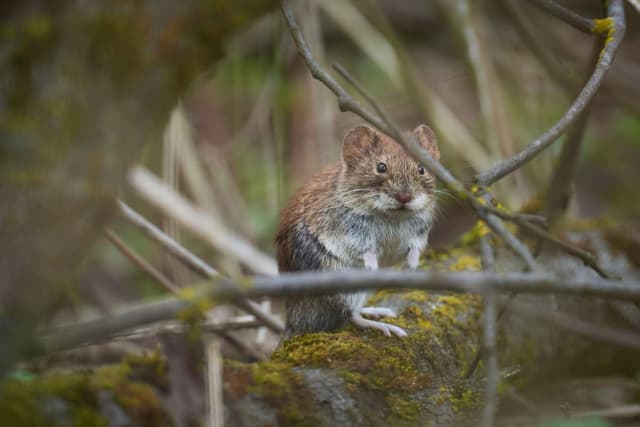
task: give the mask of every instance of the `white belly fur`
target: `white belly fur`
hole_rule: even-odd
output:
[[[428,232],[419,236],[415,222],[399,219],[395,220],[387,217],[381,218],[374,217],[366,229],[368,233],[357,234],[344,232],[339,225],[334,229],[318,237],[320,242],[340,261],[328,269],[337,270],[364,267],[363,257],[364,251],[375,250],[380,267],[390,267],[406,259],[410,247],[417,247],[421,252],[426,248]],[[347,303],[352,310],[358,310],[363,307],[371,294],[370,291],[344,294]],[[425,214],[424,221],[430,224],[431,220],[430,215]]]

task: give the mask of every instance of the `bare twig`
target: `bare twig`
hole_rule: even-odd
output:
[[[539,270],[539,267],[533,256],[527,246],[508,230],[504,225],[504,223],[490,213],[487,213],[480,209],[474,204],[477,214],[487,225],[494,233],[502,238],[509,248],[521,258],[525,261],[526,269],[529,271],[535,271]]]
[[[465,189],[464,195],[469,198],[471,204],[478,214],[497,235],[501,237],[513,252],[524,260],[528,270],[533,271],[538,268],[537,264],[528,248],[518,239],[504,227],[504,224],[497,218],[485,213],[483,208],[485,205],[477,201],[473,195]],[[404,137],[391,121],[389,117],[384,111],[373,99],[365,88],[339,64],[333,64],[333,68],[355,88],[360,94],[374,109],[384,123],[391,128],[398,134]]]
[[[119,200],[118,205],[123,218],[142,231],[148,236],[160,244],[173,255],[182,261],[191,268],[203,278],[214,278],[219,276],[219,273],[201,259],[189,251],[158,228],[128,206],[123,202]],[[254,316],[264,324],[276,333],[281,333],[284,329],[282,322],[277,318],[263,310],[257,303],[249,300],[240,300],[235,303],[243,309]]]
[[[612,279],[616,278],[602,268],[599,264],[595,255],[585,250],[566,242],[537,226],[527,221],[520,216],[485,204],[485,209],[494,215],[506,220],[513,222],[532,234],[559,247],[571,255],[575,256],[581,260],[595,271],[602,277]]]
[[[294,273],[271,277],[258,277],[246,279],[240,287],[227,279],[219,278],[198,289],[193,299],[188,300],[176,297],[169,297],[146,303],[107,317],[62,328],[46,337],[47,350],[70,348],[89,341],[98,340],[121,331],[151,323],[175,318],[177,314],[203,298],[218,302],[232,302],[241,298],[294,296],[299,295],[318,295],[374,289],[405,289],[409,288],[486,294],[490,292],[524,293],[539,294],[551,293],[577,295],[626,300],[640,301],[640,283],[589,278],[585,279],[563,278],[537,273],[514,273],[502,274],[467,272],[441,273],[380,270],[375,272],[365,271],[341,271]]]
[[[595,410],[580,412],[573,414],[571,418],[601,418],[612,419],[637,418],[640,414],[640,404],[631,404],[629,405],[617,406],[610,408]]]
[[[584,110],[600,87],[605,76],[622,41],[625,31],[625,25],[624,8],[622,0],[611,0],[607,5],[608,18],[598,21],[603,23],[602,30],[607,30],[607,43],[602,51],[597,64],[590,78],[568,110],[556,124],[531,143],[524,149],[510,158],[499,163],[490,169],[475,176],[476,182],[483,186],[487,186],[509,174],[531,160],[552,143],[575,121]]]
[[[172,283],[167,277],[141,257],[132,249],[118,236],[111,229],[105,229],[104,232],[105,237],[127,258],[138,267],[154,279],[170,292],[175,293],[179,292],[179,288]]]
[[[121,215],[126,221],[140,230],[147,236],[161,245],[166,250],[179,259],[194,271],[204,277],[208,277],[212,278],[219,275],[217,271],[201,259],[185,248],[180,244],[142,216],[122,201],[118,200],[117,202]]]
[[[189,326],[180,321],[167,321],[159,324],[127,331],[110,336],[108,339],[113,340],[132,340],[168,334],[184,334],[188,332],[190,328]],[[263,324],[256,320],[254,316],[248,315],[244,315],[234,318],[217,322],[206,320],[197,326],[204,332],[215,333],[222,331],[228,331],[257,328]]]
[[[568,9],[552,0],[531,0],[539,7],[557,18],[562,20],[573,27],[585,33],[592,33],[594,30],[595,23],[593,19],[586,18]]]
[[[413,156],[432,172],[457,195],[466,193],[464,185],[458,180],[442,165],[430,156],[426,150],[419,146],[414,137],[406,137],[396,128],[388,125],[392,123],[388,118],[385,120],[368,110],[352,97],[348,93],[313,57],[309,48],[296,21],[291,5],[288,0],[283,0],[281,8],[290,32],[300,55],[306,64],[313,77],[320,81],[336,95],[340,111],[350,111],[356,114],[403,145],[409,152]]]
[[[456,195],[471,202],[473,207],[477,210],[478,204],[473,194],[440,163],[435,160],[426,150],[419,145],[414,136],[402,133],[380,106],[375,103],[372,98],[362,86],[341,67],[334,67],[350,82],[356,82],[355,87],[369,102],[374,104],[379,116],[372,113],[351,97],[345,89],[315,61],[303,37],[288,0],[283,0],[282,5],[282,11],[299,53],[302,57],[313,76],[324,84],[337,96],[340,110],[353,112],[391,137],[403,146],[411,155],[439,178]],[[496,234],[500,236],[517,255],[523,258],[529,269],[535,270],[535,261],[527,247],[514,236],[510,234],[497,218],[484,215],[483,219],[487,221]]]
[[[459,33],[465,44],[468,62],[474,74],[478,98],[483,118],[486,142],[491,148],[493,153],[497,156],[501,154],[508,157],[515,151],[513,145],[513,133],[510,125],[511,121],[505,116],[505,107],[500,91],[491,57],[488,53],[483,28],[483,17],[478,12],[479,3],[468,0],[459,0],[455,1],[445,0],[442,4],[455,21],[454,29]]]
[[[357,1],[358,7],[383,35],[391,46],[398,60],[401,82],[398,82],[424,117],[445,142],[477,171],[483,170],[489,167],[492,162],[485,148],[474,137],[466,125],[450,109],[441,97],[423,85],[415,61],[415,55],[408,51],[377,1],[373,0]],[[325,6],[334,2],[323,2]]]
[[[531,308],[520,304],[507,309],[520,315],[548,322],[568,331],[582,335],[600,342],[614,344],[627,347],[640,349],[640,335],[631,331],[600,325],[585,321],[569,315],[558,312],[549,312]]]
[[[532,52],[538,61],[546,70],[549,75],[564,91],[569,97],[573,97],[577,91],[577,84],[570,79],[568,73],[550,50],[550,45],[540,38],[545,35],[540,33],[537,27],[533,28],[528,19],[525,11],[520,0],[501,0],[506,12],[518,35],[522,40],[523,44]]]
[[[278,271],[277,266],[273,258],[259,250],[244,238],[228,230],[175,191],[164,184],[153,173],[138,165],[129,172],[129,181],[138,194],[154,205],[173,217],[197,236],[206,241],[219,250],[234,257],[257,274],[276,275]]]
[[[208,335],[204,340],[206,353],[207,367],[206,387],[207,393],[207,407],[208,411],[207,422],[207,427],[223,427],[224,423],[223,410],[224,412],[223,391],[223,382],[222,357],[220,343],[217,337]]]
[[[168,290],[172,293],[177,295],[181,290],[176,285],[143,259],[113,232],[109,229],[105,229],[105,236],[126,256],[140,268],[164,286]],[[236,342],[235,337],[229,335],[227,331],[220,330],[216,332],[228,341],[234,341],[233,345],[237,347],[242,353],[247,354],[252,357],[254,357],[254,350],[242,342]]]
[[[545,209],[545,215],[550,223],[554,223],[557,218],[565,211],[568,206],[571,194],[571,184],[577,167],[580,150],[589,114],[591,101],[568,130],[566,140],[562,146],[561,152],[556,161],[555,167],[546,192]],[[601,42],[599,36],[594,42],[592,57],[590,64],[590,68],[594,67],[598,60]]]
[[[490,292],[485,295],[484,302],[485,306],[484,313],[484,352],[486,353],[487,375],[487,381],[485,393],[485,402],[483,414],[483,427],[494,427],[496,412],[497,389],[499,378],[499,370],[497,358],[496,338],[497,332],[496,299],[496,295]],[[490,243],[490,235],[483,235],[480,241],[483,270],[489,272],[495,271],[493,250]]]

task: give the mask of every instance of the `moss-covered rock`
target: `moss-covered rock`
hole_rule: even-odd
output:
[[[168,426],[172,424],[162,402],[160,395],[154,384],[166,384],[166,361],[157,353],[128,358],[121,364],[92,369],[61,371],[39,376],[22,376],[24,379],[9,379],[0,384],[0,425],[20,427],[69,426],[107,427],[114,416],[126,425],[143,427],[150,426]]]

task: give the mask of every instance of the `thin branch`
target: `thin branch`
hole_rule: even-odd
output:
[[[513,214],[503,210],[495,208],[485,204],[485,209],[492,214],[506,220],[513,222],[532,234],[553,244],[562,249],[569,254],[581,259],[584,263],[598,273],[602,278],[615,279],[616,277],[602,268],[599,264],[595,255],[585,250],[566,242],[537,226],[525,220],[517,214]]]
[[[598,21],[603,23],[603,30],[607,30],[607,43],[602,51],[597,65],[590,78],[580,93],[564,115],[556,124],[531,143],[524,149],[510,158],[505,160],[488,170],[475,176],[476,182],[483,186],[487,186],[504,177],[531,160],[552,143],[575,121],[584,110],[600,87],[605,76],[622,41],[625,31],[625,25],[624,8],[622,0],[612,0],[608,2],[607,10],[609,18]]]
[[[125,220],[139,229],[149,237],[164,247],[164,248],[183,262],[202,277],[211,279],[220,276],[218,272],[201,259],[189,251],[123,202],[118,199],[118,205],[122,216]],[[278,318],[262,309],[259,304],[249,300],[240,300],[236,304],[241,308],[253,315],[266,326],[276,333],[280,333],[284,331],[284,326]]]
[[[485,295],[484,302],[485,306],[484,313],[484,350],[486,354],[487,376],[487,382],[485,392],[485,402],[483,414],[483,427],[493,427],[495,423],[496,411],[497,389],[499,378],[499,368],[497,358],[496,338],[497,332],[496,297],[495,293],[489,293]],[[495,267],[494,254],[490,242],[490,235],[483,235],[480,240],[481,246],[481,253],[483,270],[489,272],[495,272]]]
[[[551,51],[547,40],[542,40],[544,34],[540,34],[537,27],[533,28],[528,19],[527,12],[523,9],[521,0],[502,0],[502,3],[509,19],[523,43],[533,54],[549,75],[564,91],[570,99],[577,93],[577,85],[569,78],[569,74]]]
[[[522,242],[505,227],[503,222],[499,220],[499,218],[476,207],[477,214],[487,225],[493,232],[500,236],[510,249],[526,262],[525,264],[528,271],[537,271],[540,269],[532,254],[526,245]]]
[[[168,290],[175,295],[179,294],[180,290],[174,283],[148,263],[134,251],[112,231],[108,229],[105,229],[105,237],[110,241],[129,259],[146,273],[148,274],[164,286]],[[238,341],[226,331],[221,330],[216,332],[228,341],[229,341],[243,353],[253,357],[255,353],[255,351],[244,343]]]
[[[196,273],[204,277],[215,277],[219,275],[217,271],[201,259],[188,250],[138,213],[121,200],[117,200],[117,202],[122,218],[137,228],[150,238],[160,244],[162,247],[189,267]]]
[[[571,26],[583,32],[590,34],[594,32],[595,23],[593,19],[586,18],[569,9],[568,9],[552,0],[532,0],[537,6],[554,16],[562,20]]]
[[[528,248],[507,230],[497,218],[482,212],[482,203],[458,180],[442,165],[430,156],[417,142],[413,136],[408,136],[399,131],[392,121],[379,106],[373,107],[380,116],[375,116],[356,101],[315,61],[303,37],[288,0],[283,0],[282,11],[299,53],[314,77],[326,85],[338,98],[338,102],[342,111],[352,111],[397,141],[414,157],[445,183],[452,192],[460,197],[469,201],[478,214],[496,234],[500,236],[514,252],[524,260],[529,270],[536,270],[537,265]],[[572,106],[560,122],[520,153],[487,172],[488,180],[478,179],[481,184],[489,184],[516,169],[532,158],[541,150],[553,141],[580,113],[596,91],[611,63],[624,34],[624,11],[620,0],[612,0],[607,7],[611,21],[604,20],[598,21],[608,23],[605,27],[611,40],[606,45],[601,55],[595,70],[589,81]],[[607,275],[589,254],[560,241],[547,233],[547,238],[580,258],[602,275]],[[355,83],[355,87],[372,105],[376,105],[363,87],[342,68],[335,67],[349,82]],[[520,225],[527,227],[533,226],[520,218]],[[510,221],[517,217],[510,216]]]
[[[480,217],[497,235],[501,237],[513,252],[524,260],[528,270],[533,271],[538,268],[536,261],[527,247],[511,233],[506,228],[500,220],[490,215],[484,213],[484,204],[478,202],[472,194],[465,189],[465,195],[468,194],[469,200],[472,206]],[[348,82],[355,88],[358,92],[372,107],[380,117],[385,124],[393,129],[396,133],[400,133],[380,105],[379,106],[368,92],[348,71],[338,64],[333,64],[333,68]]]
[[[224,419],[223,414],[224,410],[223,393],[223,381],[222,354],[219,340],[214,336],[207,336],[204,341],[207,364],[206,389],[207,395],[207,427],[224,427]]]
[[[289,0],[283,0],[281,6],[282,12],[297,49],[307,66],[313,77],[320,81],[335,94],[341,111],[351,111],[400,143],[410,154],[424,165],[427,169],[433,173],[457,195],[466,193],[464,185],[458,180],[442,165],[438,162],[423,148],[419,145],[415,138],[404,136],[395,126],[389,126],[392,122],[388,118],[383,119],[372,113],[349,95],[347,91],[322,67],[315,61],[298,25]]]
[[[118,333],[106,338],[110,340],[134,340],[169,334],[184,334],[191,330],[189,326],[180,321],[168,321],[159,324]],[[215,321],[207,320],[199,324],[198,328],[204,332],[213,333],[236,330],[258,328],[262,326],[262,323],[256,320],[254,316],[248,315],[238,316],[238,317],[222,321]]]
[[[172,293],[176,293],[180,290],[167,277],[141,257],[110,229],[105,229],[104,234],[107,239],[128,259],[139,268],[163,286],[167,290]]]
[[[508,308],[508,310],[515,314],[547,322],[566,330],[592,339],[596,341],[632,348],[640,349],[640,334],[634,332],[592,323],[580,319],[570,315],[558,312],[546,312],[519,304]]]
[[[629,404],[631,405],[614,406],[616,407],[595,410],[580,412],[572,414],[572,418],[601,418],[612,419],[635,418],[640,417],[640,404]]]
[[[408,51],[388,18],[378,2],[374,0],[357,1],[358,8],[382,34],[391,46],[398,60],[402,87],[424,117],[447,144],[471,165],[477,171],[483,170],[491,166],[489,155],[483,145],[473,137],[471,132],[449,108],[440,96],[429,90],[422,82],[415,61],[415,55]]]
[[[266,354],[255,348],[251,345],[245,342],[237,337],[233,335],[228,331],[221,331],[216,333],[232,346],[236,348],[240,352],[249,358],[251,362],[257,362],[266,360],[267,358]]]
[[[350,111],[356,114],[392,138],[404,147],[408,153],[439,178],[454,194],[463,199],[468,199],[474,208],[478,211],[478,204],[473,194],[440,163],[433,158],[416,140],[415,136],[402,133],[380,106],[375,103],[372,98],[362,86],[341,67],[337,66],[336,70],[342,74],[348,82],[354,82],[356,90],[366,99],[375,106],[374,108],[380,116],[374,115],[350,96],[348,92],[315,61],[297,23],[289,1],[283,0],[281,8],[286,21],[299,53],[314,77],[326,85],[337,97],[341,111]],[[514,236],[510,234],[498,219],[485,215],[483,218],[489,225],[508,245],[518,256],[522,257],[530,270],[535,270],[536,266],[535,261],[527,247]]]
[[[275,260],[255,247],[244,238],[228,230],[204,212],[192,204],[188,200],[166,185],[148,170],[139,165],[129,171],[129,181],[138,194],[152,204],[174,218],[198,237],[206,241],[218,250],[234,257],[257,274],[276,275],[278,271]]]
[[[554,223],[557,218],[565,211],[568,206],[571,195],[571,185],[577,167],[579,155],[589,116],[591,101],[568,130],[566,140],[562,146],[560,154],[556,160],[555,167],[546,192],[545,203],[545,215],[550,223]],[[592,57],[590,63],[591,68],[597,63],[600,50],[600,40],[599,36],[594,42]]]
[[[512,273],[506,274],[463,272],[444,273],[380,270],[376,271],[344,271],[310,272],[284,274],[276,277],[256,277],[252,279],[245,279],[240,286],[227,279],[218,278],[198,288],[193,299],[168,297],[139,305],[110,316],[61,328],[45,337],[45,347],[49,351],[74,347],[87,342],[98,340],[121,331],[160,321],[173,319],[182,311],[191,307],[196,302],[205,299],[218,303],[234,301],[241,298],[298,296],[303,295],[324,295],[333,293],[380,289],[418,289],[486,294],[490,292],[543,294],[552,293],[640,301],[640,283],[632,281],[613,281],[595,278],[563,278],[537,273]]]

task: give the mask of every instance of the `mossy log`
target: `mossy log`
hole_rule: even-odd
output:
[[[250,364],[227,360],[224,366],[225,421],[229,426],[388,426],[444,426],[475,425],[482,402],[486,373],[482,362],[467,376],[480,348],[482,333],[483,300],[479,296],[467,294],[436,294],[423,291],[408,290],[401,292],[380,291],[371,298],[370,304],[390,306],[399,313],[399,318],[386,320],[407,329],[407,339],[387,338],[377,331],[364,331],[351,328],[335,333],[317,333],[296,337],[281,344],[269,361]],[[620,320],[611,314],[605,301],[583,298],[521,296],[502,300],[511,307],[499,321],[498,352],[502,376],[499,390],[506,390],[510,386],[521,389],[577,376],[629,374],[640,369],[637,349],[627,348],[568,332],[521,315],[513,308],[520,306],[545,311],[551,306],[596,324],[615,326]],[[68,374],[57,374],[28,381],[11,380],[0,389],[0,423],[7,418],[8,408],[31,408],[26,413],[41,419],[51,411],[50,398],[66,402],[68,418],[81,409],[80,416],[92,415],[97,421],[106,418],[105,409],[118,411],[136,426],[160,425],[170,418],[179,426],[184,420],[161,404],[169,388],[166,378],[168,367],[152,357],[116,366]],[[430,269],[449,270],[479,269],[480,262],[472,246],[430,254],[426,263]],[[593,274],[574,259],[555,252],[544,252],[539,261],[558,275]],[[610,260],[608,267],[627,277],[638,277],[638,272],[624,253],[607,252],[600,255]],[[500,253],[498,269],[511,271],[520,265],[506,253]],[[194,408],[203,408],[204,390],[200,402],[191,402]],[[77,400],[78,389],[82,390],[83,399]],[[192,415],[202,420],[204,412]]]
[[[469,368],[478,354],[482,340],[483,300],[476,295],[440,294],[409,290],[400,293],[378,292],[369,303],[393,307],[400,317],[386,320],[406,329],[410,333],[407,339],[388,338],[376,331],[348,330],[333,334],[321,333],[296,337],[283,343],[269,362],[251,365],[229,362],[225,366],[225,391],[230,403],[226,412],[229,425],[398,426],[444,426],[477,425],[486,373],[482,361],[468,378]],[[595,341],[522,316],[508,310],[499,322],[498,353],[501,370],[510,374],[501,381],[500,390],[509,385],[523,387],[580,375],[630,374],[640,368],[640,361],[635,350]],[[609,326],[616,323],[603,302],[585,298],[535,297],[519,296],[512,300],[503,299],[508,305],[521,304],[544,312],[554,305],[563,312]],[[431,256],[431,268],[451,270],[479,268],[479,259],[472,251],[455,250]],[[549,252],[540,259],[544,266],[560,275],[593,274],[574,260],[562,254]],[[518,264],[505,253],[498,270],[513,270]],[[638,273],[624,270],[625,275]]]

